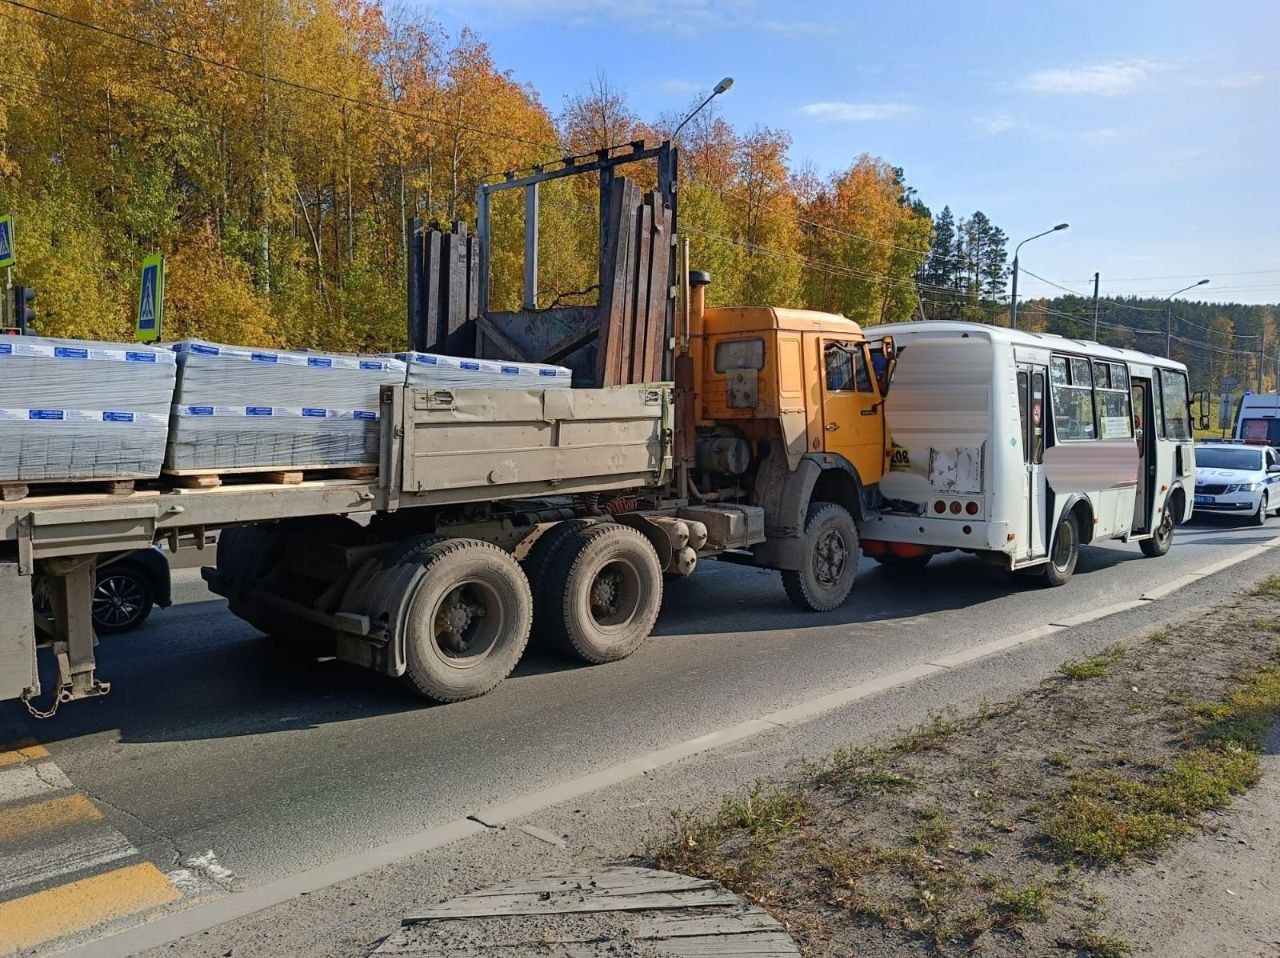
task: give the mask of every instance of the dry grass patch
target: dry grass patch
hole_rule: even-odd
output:
[[[1257,780],[1263,735],[1280,713],[1280,668],[1274,624],[1280,616],[1280,576],[1243,598],[1207,614],[1202,611],[1127,651],[1116,646],[1062,666],[1063,675],[1016,701],[963,716],[947,710],[881,746],[844,749],[805,769],[786,786],[758,787],[706,814],[678,814],[652,856],[662,868],[714,878],[761,904],[787,925],[805,955],[880,958],[909,954],[1021,956],[1051,954],[1122,958],[1132,952],[1128,942],[1105,934],[1106,911],[1091,885],[1093,869],[1119,867],[1137,856],[1153,856],[1195,827],[1204,811],[1223,807]]]

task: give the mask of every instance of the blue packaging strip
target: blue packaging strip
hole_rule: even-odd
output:
[[[565,367],[543,364],[506,362],[455,357],[426,353],[411,352],[395,354],[407,364],[406,385],[424,387],[480,388],[519,388],[526,389],[569,388],[572,383],[572,371]]]

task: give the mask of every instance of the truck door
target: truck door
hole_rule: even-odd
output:
[[[822,353],[822,418],[825,452],[843,455],[867,484],[877,482],[884,470],[884,427],[883,406],[878,389],[871,374],[866,344],[847,342],[823,337],[819,342]]]
[[[1019,545],[1016,551],[1020,561],[1046,555],[1045,533],[1047,497],[1047,485],[1043,463],[1046,367],[1019,363],[1017,371],[1018,396],[1024,460],[1023,500],[1024,504],[1017,532]]]

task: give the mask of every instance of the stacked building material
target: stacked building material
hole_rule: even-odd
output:
[[[164,454],[169,410],[175,383],[175,359],[170,351],[144,346],[24,336],[0,340],[0,481],[65,481],[151,478],[158,476]]]
[[[169,446],[165,460],[165,471],[184,473],[320,468],[376,464],[379,446],[379,393],[381,385],[404,383],[405,363],[393,358],[242,348],[190,339],[177,344],[178,381]]]
[[[572,372],[563,366],[460,358],[426,353],[410,352],[396,355],[408,366],[406,385],[413,387],[471,388],[478,389],[509,388],[537,389],[570,387],[572,383]]]

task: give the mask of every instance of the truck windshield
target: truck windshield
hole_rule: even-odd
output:
[[[1262,468],[1262,450],[1223,447],[1201,446],[1196,449],[1196,467],[1236,470],[1248,470],[1257,471]]]

